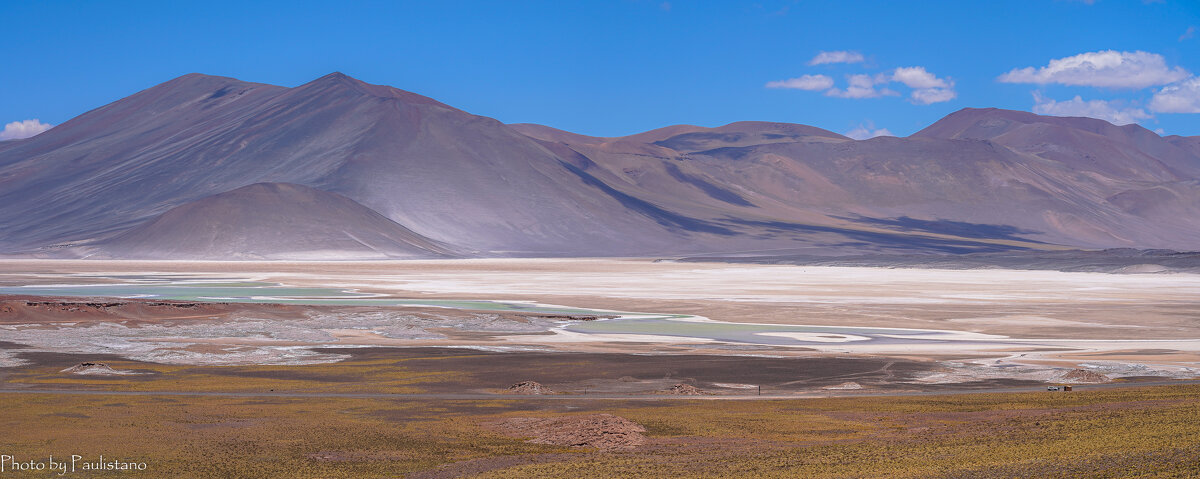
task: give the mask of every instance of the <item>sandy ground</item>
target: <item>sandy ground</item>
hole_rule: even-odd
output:
[[[582,351],[855,354],[967,360],[965,368],[996,366],[998,360],[1061,366],[1087,364],[1098,367],[1154,364],[1186,369],[1200,364],[1200,274],[1119,274],[1000,270],[948,270],[679,263],[607,259],[492,259],[388,262],[163,262],[0,260],[0,285],[62,282],[61,274],[179,274],[245,278],[296,286],[347,288],[407,298],[519,300],[597,309],[695,315],[723,322],[935,329],[1039,340],[1025,345],[1005,344],[974,348],[954,344],[904,348],[830,338],[815,348],[724,348],[709,342],[662,336],[551,334],[488,335],[450,334],[443,338],[415,337],[399,339],[336,325],[326,328],[329,338],[343,344],[380,345],[470,345],[517,348],[532,347]]]

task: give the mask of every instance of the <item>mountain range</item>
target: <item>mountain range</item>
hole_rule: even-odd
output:
[[[1056,117],[999,109],[963,109],[908,137],[856,140],[819,128],[788,123],[740,122],[714,128],[678,125],[617,138],[590,137],[535,124],[509,124],[471,114],[423,96],[333,73],[292,89],[200,74],[184,75],[76,117],[34,137],[0,143],[0,253],[33,257],[187,259],[358,259],[509,256],[659,256],[777,252],[822,255],[881,253],[962,253],[1114,247],[1200,250],[1200,137],[1161,136],[1138,125],[1116,126],[1097,119]]]

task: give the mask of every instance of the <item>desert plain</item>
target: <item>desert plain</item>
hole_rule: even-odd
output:
[[[1200,275],[1185,273],[1120,274],[990,269],[957,270],[674,262],[639,259],[474,259],[382,262],[245,262],[5,260],[0,265],[0,421],[12,432],[0,445],[33,462],[51,454],[143,462],[146,468],[109,474],[251,477],[462,476],[717,476],[910,477],[1025,474],[1056,470],[1054,457],[1076,457],[1071,474],[1086,476],[1131,466],[1184,477],[1200,464],[1194,415],[1200,352]],[[215,465],[197,453],[224,450],[226,461]],[[1095,442],[1116,430],[1125,435],[1105,449]],[[1047,392],[1046,387],[1074,385],[1070,392]]]

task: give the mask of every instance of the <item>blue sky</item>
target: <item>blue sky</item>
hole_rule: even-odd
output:
[[[507,122],[534,122],[589,135],[618,136],[679,123],[715,126],[741,120],[795,122],[862,136],[878,132],[906,136],[963,107],[994,107],[1135,122],[1167,134],[1200,135],[1200,0],[826,1],[695,2],[618,0],[599,2],[302,2],[77,2],[0,0],[0,23],[5,53],[0,64],[0,124],[35,119],[51,125],[185,73],[197,72],[294,87],[333,71],[427,95],[456,107]],[[9,138],[40,127],[29,121],[7,130]]]

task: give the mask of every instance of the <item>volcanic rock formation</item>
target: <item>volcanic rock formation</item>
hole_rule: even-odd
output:
[[[686,384],[680,383],[674,385],[662,392],[663,394],[674,395],[682,395],[691,396],[706,395],[708,393],[694,386]]]
[[[505,391],[509,394],[530,395],[536,395],[553,394],[553,391],[539,383],[534,381],[522,381],[511,386]]]

